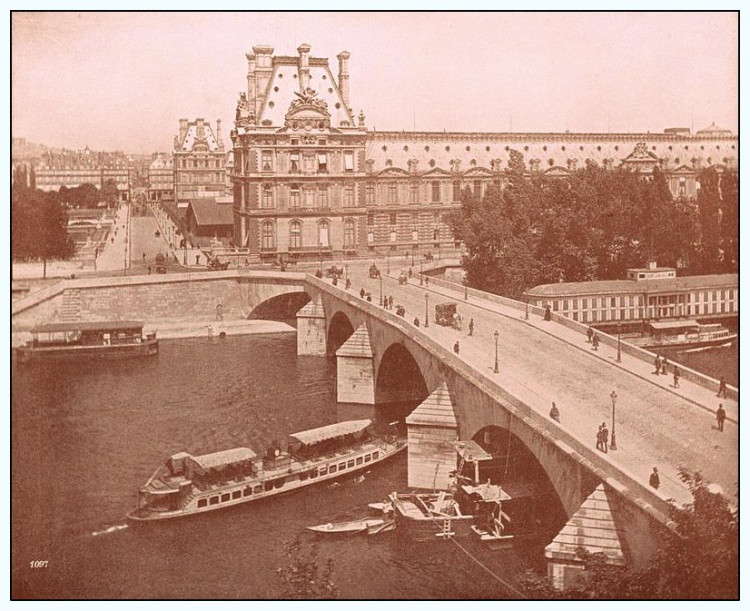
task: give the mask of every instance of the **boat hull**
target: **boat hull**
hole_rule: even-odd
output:
[[[696,340],[691,340],[668,342],[656,342],[649,338],[636,338],[624,340],[640,348],[652,351],[668,349],[677,349],[682,350],[700,348],[709,348],[729,346],[737,339],[737,334],[712,339]]]
[[[103,359],[116,359],[153,356],[158,354],[158,339],[147,339],[139,343],[84,346],[66,346],[44,347],[22,346],[15,349],[18,362],[23,363],[52,360]]]
[[[360,472],[393,456],[406,448],[406,439],[397,439],[393,444],[382,441],[366,443],[356,450],[302,463],[294,463],[290,466],[279,469],[270,469],[254,476],[212,487],[206,490],[194,491],[188,500],[177,509],[164,511],[154,511],[147,508],[140,508],[127,514],[127,518],[135,522],[151,522],[202,514],[224,508],[252,502],[293,491],[323,482],[328,482]]]

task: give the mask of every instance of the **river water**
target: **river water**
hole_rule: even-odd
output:
[[[515,598],[516,594],[506,586],[525,565],[540,563],[540,546],[491,552],[473,540],[461,539],[462,551],[455,542],[412,543],[398,537],[398,532],[330,539],[305,531],[305,526],[367,515],[367,502],[383,500],[390,491],[406,489],[406,453],[373,468],[359,484],[350,477],[337,486],[313,486],[302,491],[193,518],[126,527],[125,513],[134,506],[137,489],[169,455],[183,450],[198,454],[244,445],[259,451],[288,433],[348,419],[370,417],[383,421],[403,415],[404,405],[382,413],[370,407],[336,404],[334,359],[297,356],[294,334],[161,341],[157,358],[103,363],[54,363],[12,368],[12,596],[21,598],[277,598],[284,595],[274,569],[285,565],[284,543],[299,533],[306,547],[319,543],[319,558],[334,560],[334,579],[341,598]],[[32,561],[48,561],[46,568],[31,568]]]

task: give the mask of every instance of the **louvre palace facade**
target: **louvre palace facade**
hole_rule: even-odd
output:
[[[738,137],[714,124],[693,134],[688,128],[670,128],[661,133],[568,133],[396,132],[369,131],[362,111],[355,115],[349,98],[349,52],[338,53],[338,73],[335,77],[327,58],[310,57],[310,45],[301,44],[297,56],[274,56],[272,46],[256,46],[248,54],[247,88],[241,92],[231,135],[234,156],[231,177],[234,199],[235,243],[247,249],[254,260],[286,260],[410,252],[418,255],[456,247],[444,215],[460,205],[461,191],[467,188],[480,196],[492,181],[502,181],[512,148],[523,154],[528,174],[538,173],[563,178],[592,160],[604,168],[626,167],[648,175],[656,165],[662,169],[674,196],[695,197],[698,188],[696,177],[702,168],[713,166],[719,171],[737,168]]]

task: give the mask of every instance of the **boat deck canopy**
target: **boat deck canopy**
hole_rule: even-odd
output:
[[[491,460],[492,459],[492,455],[488,453],[480,446],[472,440],[467,441],[458,441],[454,443],[457,453],[465,460],[471,462]]]
[[[313,444],[338,437],[363,431],[373,423],[368,419],[341,422],[306,431],[290,434],[289,437],[296,440],[305,445]]]
[[[652,329],[656,330],[660,330],[696,328],[699,327],[699,323],[694,320],[682,320],[680,321],[671,321],[651,322],[650,325]]]
[[[257,456],[251,449],[243,447],[240,447],[199,456],[191,456],[191,459],[197,463],[201,468],[206,469],[215,468],[250,460]]]
[[[70,322],[48,323],[40,325],[31,329],[31,333],[47,333],[64,332],[87,331],[114,331],[130,329],[142,329],[145,324],[141,321],[111,321],[107,322]]]
[[[477,494],[486,502],[508,501],[512,498],[498,485],[493,485],[488,483],[475,486],[469,485],[463,485],[462,490],[468,495]]]

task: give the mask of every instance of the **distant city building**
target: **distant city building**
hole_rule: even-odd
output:
[[[226,194],[226,152],[221,137],[221,119],[217,120],[216,135],[210,125],[200,117],[191,123],[186,119],[179,119],[179,133],[174,139],[173,162],[175,196],[177,200],[195,198],[222,196]]]
[[[233,200],[226,196],[222,198],[212,198],[190,199],[185,215],[185,223],[188,233],[195,237],[218,238],[232,238],[234,229]]]
[[[164,198],[173,198],[174,194],[174,163],[171,155],[162,154],[156,153],[148,169],[148,197],[149,201],[159,201]]]
[[[512,148],[523,154],[528,173],[564,178],[592,161],[606,168],[626,167],[647,175],[657,166],[663,171],[674,197],[695,197],[698,186],[695,178],[701,169],[712,166],[720,171],[737,168],[738,136],[714,125],[693,134],[686,128],[670,128],[661,133],[567,133],[395,132],[368,131],[362,111],[355,118],[349,100],[349,52],[339,53],[338,78],[334,78],[327,59],[310,57],[310,45],[302,44],[296,56],[273,56],[273,47],[255,46],[248,57],[247,90],[240,93],[232,136],[234,159],[232,178],[235,215],[235,242],[261,258],[312,256],[333,254],[401,251],[424,252],[455,246],[444,215],[460,205],[461,192],[467,188],[481,196],[493,179],[502,182]]]
[[[85,184],[91,184],[100,190],[107,181],[112,180],[117,186],[120,201],[126,201],[130,200],[131,175],[133,171],[126,157],[121,153],[94,152],[87,147],[82,151],[49,151],[43,154],[41,164],[34,168],[36,188],[46,191],[57,191],[62,187],[75,188]]]
[[[607,280],[583,282],[568,282],[540,285],[526,291],[525,296],[531,306],[549,307],[555,312],[582,323],[597,323],[630,322],[648,319],[683,317],[721,318],[739,316],[738,274],[719,274],[678,277],[675,268],[659,268],[652,262],[647,268],[628,269],[626,280]]]

